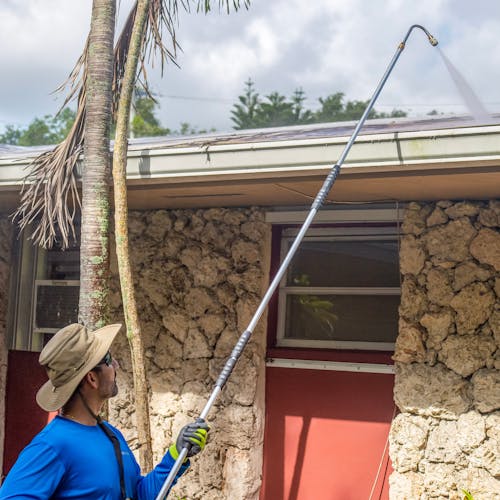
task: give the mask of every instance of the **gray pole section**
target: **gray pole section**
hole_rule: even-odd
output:
[[[259,305],[247,328],[241,335],[217,380],[214,389],[199,418],[205,419],[218,396],[225,384],[242,352],[249,340],[258,322],[280,282],[304,236],[338,176],[340,169],[352,146],[399,57],[411,32],[415,28],[421,28],[426,34],[430,42],[433,46],[437,45],[437,41],[426,29],[419,25],[412,25],[403,40],[399,45],[389,65],[349,140],[340,157],[327,176],[311,207],[309,214],[304,222],[264,296]],[[188,448],[183,448],[155,500],[164,500],[188,452]]]

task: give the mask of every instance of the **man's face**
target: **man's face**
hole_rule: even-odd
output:
[[[99,365],[98,375],[99,379],[99,395],[103,398],[107,399],[116,396],[118,393],[118,387],[116,381],[116,376],[118,367],[118,363],[115,359],[111,357],[109,363],[103,363]]]

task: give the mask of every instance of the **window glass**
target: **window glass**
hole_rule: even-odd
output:
[[[393,228],[386,227],[376,228],[323,228],[314,228],[303,240],[294,257],[280,286],[279,300],[278,345],[286,346],[379,349],[386,349],[395,342],[398,330],[398,309],[400,301],[400,284],[398,240]],[[282,256],[286,253],[293,241],[294,234],[285,229],[282,238]]]
[[[47,260],[47,267],[46,278],[54,280],[78,280],[80,276],[80,254],[78,246],[77,248],[70,248],[63,251],[57,249],[48,251],[46,256]]]
[[[358,239],[349,241],[335,240],[326,241],[316,240],[303,242],[299,248],[290,266],[287,276],[287,286],[336,287],[399,287],[398,249],[397,240],[362,240]]]
[[[398,317],[399,295],[311,295],[301,294],[297,295],[288,295],[286,299],[285,339],[300,339],[332,341],[367,342],[395,342],[397,333]]]
[[[35,322],[34,329],[52,329],[57,330],[67,325],[78,321],[79,285],[67,286],[36,284],[36,305],[34,321]]]

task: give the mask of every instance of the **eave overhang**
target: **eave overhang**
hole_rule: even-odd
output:
[[[131,143],[128,155],[127,175],[131,208],[245,205],[253,204],[266,205],[308,203],[332,166],[341,154],[351,135],[316,136],[306,132],[301,135],[296,127],[278,129],[284,132],[294,129],[294,133],[273,135],[254,133],[187,138],[172,140]],[[418,130],[398,130],[382,133],[371,130],[359,136],[342,167],[341,174],[330,196],[331,201],[370,201],[467,198],[495,198],[500,196],[500,125],[488,125]],[[18,191],[31,158],[17,155],[9,157],[0,156],[0,196]]]

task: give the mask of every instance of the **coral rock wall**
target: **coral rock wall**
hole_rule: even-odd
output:
[[[403,278],[400,311],[399,333],[394,356],[396,362],[395,401],[401,413],[393,421],[390,438],[390,450],[394,471],[390,479],[392,500],[463,499],[462,489],[469,490],[476,500],[500,500],[500,202],[447,202],[409,205],[402,226],[400,265]]]
[[[151,415],[155,463],[159,460],[182,426],[199,415],[228,356],[253,315],[268,282],[270,241],[270,229],[264,221],[264,213],[256,209],[218,209],[131,212],[129,217],[130,243],[140,320],[144,335],[148,375],[151,386]],[[246,500],[257,499],[261,480],[264,413],[265,335],[265,318],[262,318],[226,386],[209,416],[210,438],[204,452],[193,460],[193,467],[179,482],[172,493],[173,498]],[[134,412],[130,359],[125,335],[119,339],[119,351],[115,353],[122,368],[119,378],[120,392],[111,409],[111,418],[123,428],[132,446],[136,445],[133,422]],[[120,297],[115,265],[115,292],[112,299],[116,317],[120,318]]]

